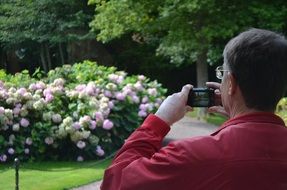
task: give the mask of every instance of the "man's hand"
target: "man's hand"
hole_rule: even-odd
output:
[[[186,85],[182,88],[181,92],[175,93],[167,97],[163,102],[155,114],[157,116],[164,121],[169,125],[171,125],[177,121],[184,117],[185,113],[192,110],[192,108],[191,107],[186,105],[188,97],[189,91],[194,87],[191,85]]]
[[[210,107],[208,108],[208,112],[211,112],[218,113],[229,118],[229,114],[226,111],[222,105],[221,96],[220,88],[221,84],[216,82],[208,82],[206,83],[207,87],[215,89],[215,106]]]

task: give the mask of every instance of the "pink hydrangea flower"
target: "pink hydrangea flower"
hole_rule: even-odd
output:
[[[96,112],[95,115],[96,120],[99,121],[103,121],[104,119],[103,114],[100,112]]]
[[[49,94],[52,94],[52,92],[51,88],[48,88],[43,91],[43,95],[46,96]]]
[[[139,81],[135,83],[134,86],[136,89],[140,91],[143,90],[143,86],[142,85]]]
[[[46,86],[44,82],[40,81],[36,83],[36,89],[44,89]]]
[[[139,97],[135,95],[132,96],[132,101],[135,103],[139,103],[140,101]]]
[[[123,82],[124,78],[123,76],[118,76],[118,77],[115,82],[118,84],[121,84]]]
[[[86,115],[81,118],[83,123],[84,121],[86,123],[91,121],[91,117],[87,115]]]
[[[108,130],[112,129],[114,124],[112,124],[114,123],[107,119],[105,120],[104,120],[103,124],[103,128],[107,130]]]
[[[124,93],[117,93],[116,95],[116,99],[122,101],[124,100],[126,96],[125,95]]]
[[[7,160],[7,156],[5,154],[1,154],[3,155],[0,155],[0,162],[6,162]]]
[[[110,80],[115,82],[118,78],[118,75],[114,74],[110,74],[108,77]]]
[[[28,139],[27,137],[25,143],[28,145],[32,145],[33,141],[32,142],[32,138],[28,137]]]
[[[92,130],[94,130],[95,129],[97,124],[96,121],[92,120],[91,119],[89,128]]]
[[[138,77],[139,78],[137,79],[142,81],[146,79],[147,78],[143,75],[139,75]]]
[[[112,95],[111,91],[107,91],[107,89],[104,93],[105,96],[108,97],[112,97]]]
[[[143,96],[142,103],[147,103],[148,101],[148,97],[146,95],[144,98]]]
[[[81,124],[80,126],[79,122],[76,122],[72,124],[72,127],[77,130],[79,130],[81,128]]]
[[[114,106],[114,105],[113,101],[109,101],[108,105],[111,110]]]
[[[79,92],[83,91],[86,87],[86,85],[82,84],[77,86],[76,86],[75,90]]]
[[[46,137],[45,139],[45,143],[48,145],[50,145],[54,143],[54,139],[51,137]]]
[[[25,148],[24,151],[25,154],[29,154],[30,152],[31,151],[27,148]]]
[[[9,154],[12,155],[16,152],[15,151],[13,148],[9,148],[8,151]]]
[[[56,123],[60,123],[62,120],[62,118],[60,114],[54,114],[52,117],[53,122]]]
[[[16,106],[13,110],[13,114],[15,115],[19,115],[19,114],[21,110],[21,108],[17,107]]]
[[[45,97],[45,102],[49,103],[50,102],[54,99],[54,96],[51,94],[47,94]]]
[[[157,90],[154,88],[149,88],[147,91],[149,95],[154,96],[158,95],[157,94]]]
[[[80,149],[82,149],[86,147],[86,143],[85,142],[80,140],[80,141],[77,142],[77,147]]]
[[[78,156],[77,159],[78,162],[80,162],[84,161],[84,158],[82,156]]]
[[[36,84],[32,83],[34,84],[30,84],[29,89],[35,91],[37,88]]]
[[[0,115],[3,115],[5,113],[5,109],[2,107],[0,107]]]
[[[101,146],[97,146],[96,150],[96,154],[101,157],[105,155],[105,153],[103,149],[102,150]]]
[[[15,108],[21,108],[23,106],[21,105],[23,104],[19,103],[15,105]]]
[[[17,94],[18,92],[21,96],[25,96],[23,95],[28,91],[24,88],[21,88],[17,90]]]
[[[138,112],[138,116],[142,117],[146,117],[147,116],[147,112],[146,112],[142,110],[141,110]]]
[[[27,118],[22,118],[20,121],[20,125],[24,127],[28,127],[30,124],[29,120],[25,119]]]
[[[95,95],[95,86],[91,84],[88,84],[86,88],[85,87],[85,91],[88,95],[92,96]]]
[[[146,111],[148,107],[147,106],[146,104],[142,104],[139,106],[140,110],[145,111]]]

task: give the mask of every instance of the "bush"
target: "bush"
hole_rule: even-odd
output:
[[[287,124],[287,98],[285,97],[286,98],[282,98],[279,102],[277,106],[276,113],[278,115],[284,120],[285,124]]]
[[[49,72],[47,77],[36,79],[28,76],[26,72],[12,76],[6,74],[0,73],[0,78],[2,81],[0,85],[0,126],[0,161],[5,162],[13,159],[17,157],[23,160],[76,160],[80,161],[88,159],[96,159],[108,155],[118,149],[133,130],[138,127],[148,113],[155,111],[162,101],[166,90],[162,88],[160,84],[155,81],[151,81],[143,75],[135,76],[128,76],[124,71],[118,71],[113,67],[109,67],[98,66],[95,62],[85,61],[82,63],[72,65],[65,65]]]

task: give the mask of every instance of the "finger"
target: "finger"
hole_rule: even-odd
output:
[[[214,92],[216,94],[221,94],[220,90],[219,89],[215,89]]]
[[[189,106],[186,106],[185,109],[186,114],[188,112],[193,111],[193,108]]]
[[[229,115],[222,106],[212,106],[214,107],[209,107],[208,110],[209,113],[218,113],[224,116],[229,117]]]
[[[184,85],[182,88],[181,92],[188,92],[194,87],[190,84],[186,84],[188,85]]]
[[[221,93],[217,88],[214,92],[215,99],[221,102]]]
[[[218,89],[220,88],[221,84],[217,82],[206,82],[206,86],[211,88]]]
[[[208,108],[208,112],[214,112],[212,113],[216,112],[217,113],[222,112],[222,107],[220,106],[213,106]]]
[[[187,97],[190,91],[193,87],[192,85],[188,84],[184,86],[183,87],[180,93]]]

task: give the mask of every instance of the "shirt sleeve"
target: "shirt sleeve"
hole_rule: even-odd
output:
[[[106,170],[101,188],[103,190],[111,190],[130,189],[128,184],[132,184],[130,183],[126,184],[126,180],[130,181],[131,176],[126,176],[132,173],[139,172],[146,176],[142,178],[142,183],[145,179],[148,180],[155,177],[154,175],[161,175],[160,173],[156,174],[157,171],[150,171],[155,173],[150,175],[148,174],[150,167],[159,168],[154,165],[165,165],[165,162],[169,162],[169,160],[163,161],[165,160],[167,155],[171,155],[176,154],[179,152],[172,147],[162,151],[163,150],[159,151],[162,146],[162,141],[166,134],[169,132],[170,128],[166,123],[156,116],[151,114],[146,119],[142,125],[128,138],[123,146],[119,151],[113,161],[110,167]],[[135,184],[140,184],[138,180]],[[135,188],[139,189],[133,186],[131,189]]]

